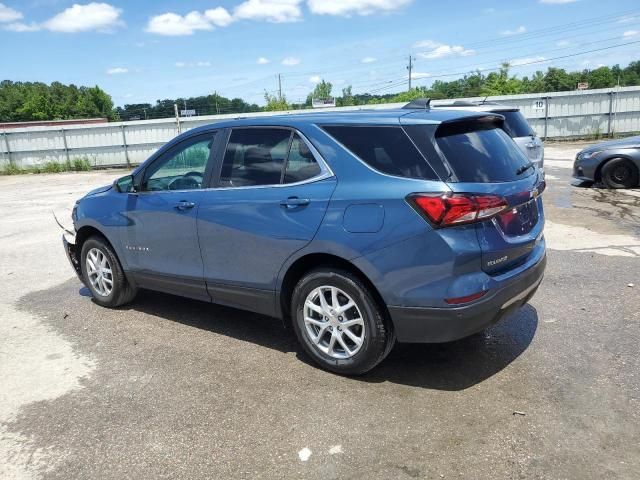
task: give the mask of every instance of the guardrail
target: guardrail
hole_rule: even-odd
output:
[[[0,168],[11,165],[21,168],[44,164],[51,161],[64,162],[80,158],[87,159],[94,168],[114,166],[131,166],[142,162],[158,148],[180,132],[202,125],[240,117],[237,114],[181,118],[178,124],[175,118],[62,127],[34,127],[5,130],[0,133]],[[519,107],[538,135],[545,139],[571,138],[590,136],[610,136],[614,134],[640,132],[640,87],[621,87],[621,88],[488,97],[487,100]],[[328,108],[323,111],[339,111],[396,108],[404,104],[384,104],[350,107]],[[242,114],[243,118],[275,115],[307,113],[311,110],[296,110],[284,112],[262,112]],[[482,100],[482,98],[468,98],[459,100]]]

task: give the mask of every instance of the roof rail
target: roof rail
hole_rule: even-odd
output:
[[[430,109],[430,105],[431,99],[427,98],[420,98],[412,101],[408,103],[404,106],[401,108],[406,109],[421,109],[428,110]]]

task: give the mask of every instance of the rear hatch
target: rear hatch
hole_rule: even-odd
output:
[[[433,164],[435,156],[447,172],[445,182],[455,195],[478,196],[487,195],[502,198],[504,208],[500,213],[488,219],[474,223],[482,253],[482,269],[489,274],[498,274],[524,263],[541,237],[544,224],[542,202],[539,196],[545,185],[538,170],[534,168],[531,163],[502,128],[502,118],[491,115],[481,117],[465,118],[444,122],[433,131],[431,142],[425,142],[418,126],[404,126],[407,132],[413,139],[418,135],[423,138],[415,144],[425,150],[425,155]],[[436,171],[444,170],[434,165]]]

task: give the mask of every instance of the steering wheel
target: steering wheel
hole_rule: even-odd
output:
[[[168,190],[181,190],[200,189],[202,182],[202,174],[195,172],[189,172],[189,173],[181,177],[176,178],[171,181],[168,186]],[[193,177],[200,176],[200,181]]]

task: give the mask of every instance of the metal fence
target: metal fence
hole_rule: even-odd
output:
[[[62,162],[85,158],[93,167],[101,167],[138,164],[150,156],[156,149],[179,133],[198,126],[238,117],[238,114],[181,118],[179,124],[174,118],[60,127],[35,127],[3,130],[0,134],[0,169],[10,164],[20,168],[44,164],[51,161]],[[553,139],[592,136],[607,136],[640,131],[640,87],[621,87],[621,88],[488,97],[493,101],[519,107],[537,134],[546,139]],[[402,104],[386,104],[325,109],[334,111],[395,108]],[[243,118],[286,113],[293,114],[305,113],[309,110],[297,110],[288,112],[266,112],[243,114]],[[459,100],[478,100],[478,97]]]

